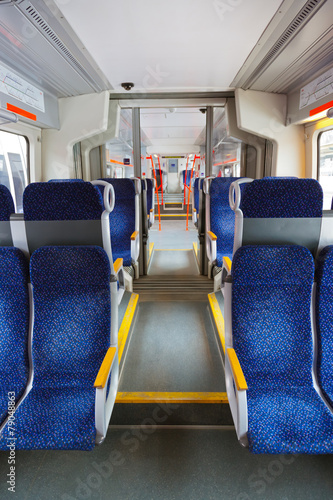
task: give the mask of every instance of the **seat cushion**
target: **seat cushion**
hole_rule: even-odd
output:
[[[16,449],[30,450],[35,449],[69,449],[90,450],[95,446],[95,387],[79,387],[63,388],[33,388],[15,413],[15,425]],[[10,437],[8,427],[6,427],[0,439],[0,449],[5,450]]]
[[[249,388],[248,395],[248,419],[249,423],[248,432],[249,446],[252,453],[267,453],[278,454],[293,453],[318,454],[333,453],[333,417],[313,387],[297,389],[291,385],[285,387],[282,393],[279,387],[281,383],[277,380],[275,385],[254,389]]]

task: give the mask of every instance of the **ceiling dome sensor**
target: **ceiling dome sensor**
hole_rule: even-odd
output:
[[[134,86],[134,83],[130,82],[125,82],[121,83],[121,85],[126,91],[130,91]]]
[[[328,109],[326,113],[327,117],[329,118],[333,118],[333,107],[332,107]]]

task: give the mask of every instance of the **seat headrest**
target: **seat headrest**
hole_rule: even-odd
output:
[[[135,197],[135,187],[134,183],[132,179],[124,178],[118,179],[104,178],[99,180],[105,181],[109,183],[113,186],[115,194],[115,203],[120,200],[127,200]]]
[[[100,219],[103,209],[103,199],[99,190],[94,187],[90,182],[39,182],[28,185],[23,194],[23,208],[25,220],[30,221],[55,220],[96,220]]]
[[[244,187],[240,205],[244,218],[289,218],[322,217],[323,199],[323,191],[318,181],[311,179],[283,178],[263,178],[246,184]]]

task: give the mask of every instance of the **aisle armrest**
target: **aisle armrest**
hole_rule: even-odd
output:
[[[105,438],[115,401],[118,387],[119,369],[118,353],[116,347],[110,347],[107,352],[102,363],[94,383],[95,391],[95,416],[96,438],[96,443],[101,444]]]
[[[247,446],[248,442],[247,436],[248,426],[247,392],[248,386],[236,353],[233,348],[226,348],[225,365],[226,387],[227,389],[228,399],[235,427],[238,439],[242,445]]]

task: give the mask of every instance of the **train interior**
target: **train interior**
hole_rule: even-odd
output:
[[[86,0],[0,0],[0,317],[3,353],[0,357],[0,498],[39,499],[238,499],[303,499],[332,498],[333,432],[332,309],[333,256],[333,129],[332,0],[171,1],[115,2],[101,0],[93,6]]]

